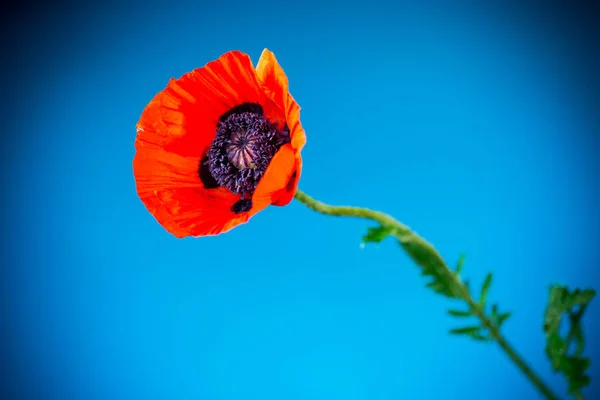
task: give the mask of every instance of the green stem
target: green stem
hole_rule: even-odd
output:
[[[543,381],[536,374],[510,344],[501,334],[498,328],[484,313],[481,307],[473,299],[467,290],[467,302],[476,315],[481,321],[483,326],[487,328],[491,338],[493,338],[509,357],[530,380],[545,397],[550,400],[560,400]]]
[[[491,338],[495,340],[508,356],[546,398],[550,400],[560,400],[551,390],[536,374],[500,333],[498,328],[485,314],[482,308],[472,297],[466,285],[462,283],[459,276],[448,267],[434,247],[406,226],[387,214],[365,208],[345,206],[332,206],[318,201],[298,189],[294,198],[311,209],[319,213],[332,216],[365,218],[378,222],[383,226],[392,228],[401,243],[411,242],[418,243],[421,249],[425,249],[429,259],[442,266],[444,277],[453,280],[453,286],[459,292],[454,295],[466,301],[476,316],[480,319],[483,326],[488,329]]]

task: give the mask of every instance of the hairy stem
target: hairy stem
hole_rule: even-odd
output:
[[[480,320],[483,326],[488,329],[490,336],[504,351],[509,357],[547,399],[552,400],[560,400],[528,365],[506,340],[501,334],[498,328],[485,314],[483,309],[472,297],[466,285],[460,281],[460,277],[448,267],[434,247],[406,226],[387,214],[365,208],[345,206],[332,206],[318,201],[299,190],[295,194],[295,199],[318,213],[332,216],[364,218],[378,222],[383,226],[392,228],[396,237],[402,242],[408,240],[419,243],[427,252],[430,259],[438,261],[445,268],[444,275],[449,279],[453,280],[453,287],[457,288],[460,293],[456,293],[456,297],[463,299],[469,306]]]

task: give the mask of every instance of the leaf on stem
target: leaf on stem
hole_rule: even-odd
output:
[[[504,322],[512,315],[510,312],[506,312],[499,315],[497,321],[497,326],[500,327],[501,327]]]
[[[451,329],[450,332],[452,334],[470,334],[474,332],[478,332],[482,329],[481,328],[480,326],[472,326],[470,327],[459,328]]]
[[[465,280],[463,284],[467,291],[468,292],[470,292],[470,281],[469,279],[465,279]]]
[[[498,308],[497,304],[493,304],[491,308],[491,317],[492,319],[496,319],[498,315]]]
[[[472,326],[468,327],[452,329],[448,332],[451,334],[458,335],[463,335],[471,337],[473,339],[481,341],[486,341],[490,339],[481,333],[483,327],[479,326]]]
[[[412,233],[406,233],[398,237],[400,244],[409,256],[416,264],[422,268],[422,274],[431,278],[431,281],[426,285],[438,293],[451,298],[465,298],[460,287],[460,282],[453,273],[446,265],[442,258],[432,246],[418,236]]]
[[[469,317],[473,315],[470,311],[466,311],[450,309],[448,310],[448,314],[453,316],[460,317]]]
[[[485,305],[486,300],[492,281],[492,274],[491,272],[487,274],[487,275],[482,286],[479,303],[483,308]]]
[[[379,243],[383,240],[388,236],[392,234],[394,230],[392,227],[386,226],[380,226],[376,227],[372,227],[368,228],[367,232],[362,239],[362,243],[365,244],[371,242],[375,243]]]
[[[455,273],[457,277],[460,276],[460,272],[461,272],[465,261],[465,257],[466,257],[464,253],[462,253],[459,257],[455,271]]]
[[[595,291],[590,289],[569,291],[567,287],[561,286],[552,286],[550,290],[549,301],[546,310],[543,328],[546,335],[546,353],[555,371],[563,374],[569,383],[569,393],[576,398],[582,398],[581,389],[589,384],[590,379],[586,372],[590,363],[590,359],[582,356],[585,344],[581,320],[588,304],[595,295]],[[560,332],[560,327],[564,316],[567,316],[569,327],[567,334],[563,337]],[[571,341],[575,341],[575,351],[571,352]]]
[[[492,304],[489,318],[498,329],[500,329],[504,322],[511,316],[511,312],[500,313],[499,309],[497,304]]]

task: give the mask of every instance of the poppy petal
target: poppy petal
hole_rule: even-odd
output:
[[[209,235],[220,233],[248,220],[247,216],[234,214],[230,208],[240,197],[222,188],[206,190],[200,181],[196,172],[189,172],[197,170],[197,159],[193,157],[185,157],[166,151],[159,146],[150,143],[136,142],[137,150],[133,165],[138,195],[148,209],[162,226],[177,237]]]
[[[270,205],[274,202],[281,189],[285,187],[293,174],[296,163],[295,151],[290,144],[286,144],[279,149],[271,161],[264,175],[260,181],[256,189],[252,198],[253,205],[250,214],[253,215]]]
[[[302,159],[298,153],[295,159],[295,166],[291,176],[288,180],[286,186],[275,193],[273,197],[273,205],[278,206],[284,206],[290,203],[294,196],[297,190],[298,184],[302,170]]]
[[[264,87],[267,93],[276,104],[283,105],[286,121],[290,130],[291,144],[295,150],[300,151],[306,143],[306,136],[300,122],[300,107],[289,92],[288,79],[273,53],[269,49],[264,49],[262,53],[256,68],[256,72],[260,82]]]
[[[161,145],[167,150],[185,156],[202,156],[214,138],[218,119],[227,111],[235,106],[245,102],[264,103],[265,96],[249,56],[238,51],[232,51],[224,54],[218,59],[188,73],[176,80],[171,79],[167,87],[152,100],[160,106],[151,112],[147,106],[137,126],[143,130],[141,139]]]
[[[211,197],[212,191],[207,193],[204,189],[194,188],[180,188],[161,190],[155,194],[161,206],[155,214],[156,219],[170,232],[178,237],[215,235],[226,232],[238,225],[247,222],[250,217],[248,213],[234,214],[230,208],[235,201],[223,201],[219,196]]]

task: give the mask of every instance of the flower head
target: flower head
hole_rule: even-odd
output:
[[[302,168],[301,150],[307,140],[299,119],[300,108],[288,91],[288,80],[273,53],[265,48],[255,69],[248,55],[237,51],[225,53],[220,58],[177,79],[172,79],[164,90],[157,94],[145,108],[137,125],[136,152],[133,163],[137,191],[141,200],[162,226],[177,237],[213,235],[225,232],[240,224],[247,222],[253,215],[270,205],[283,206],[290,202],[296,191]]]

